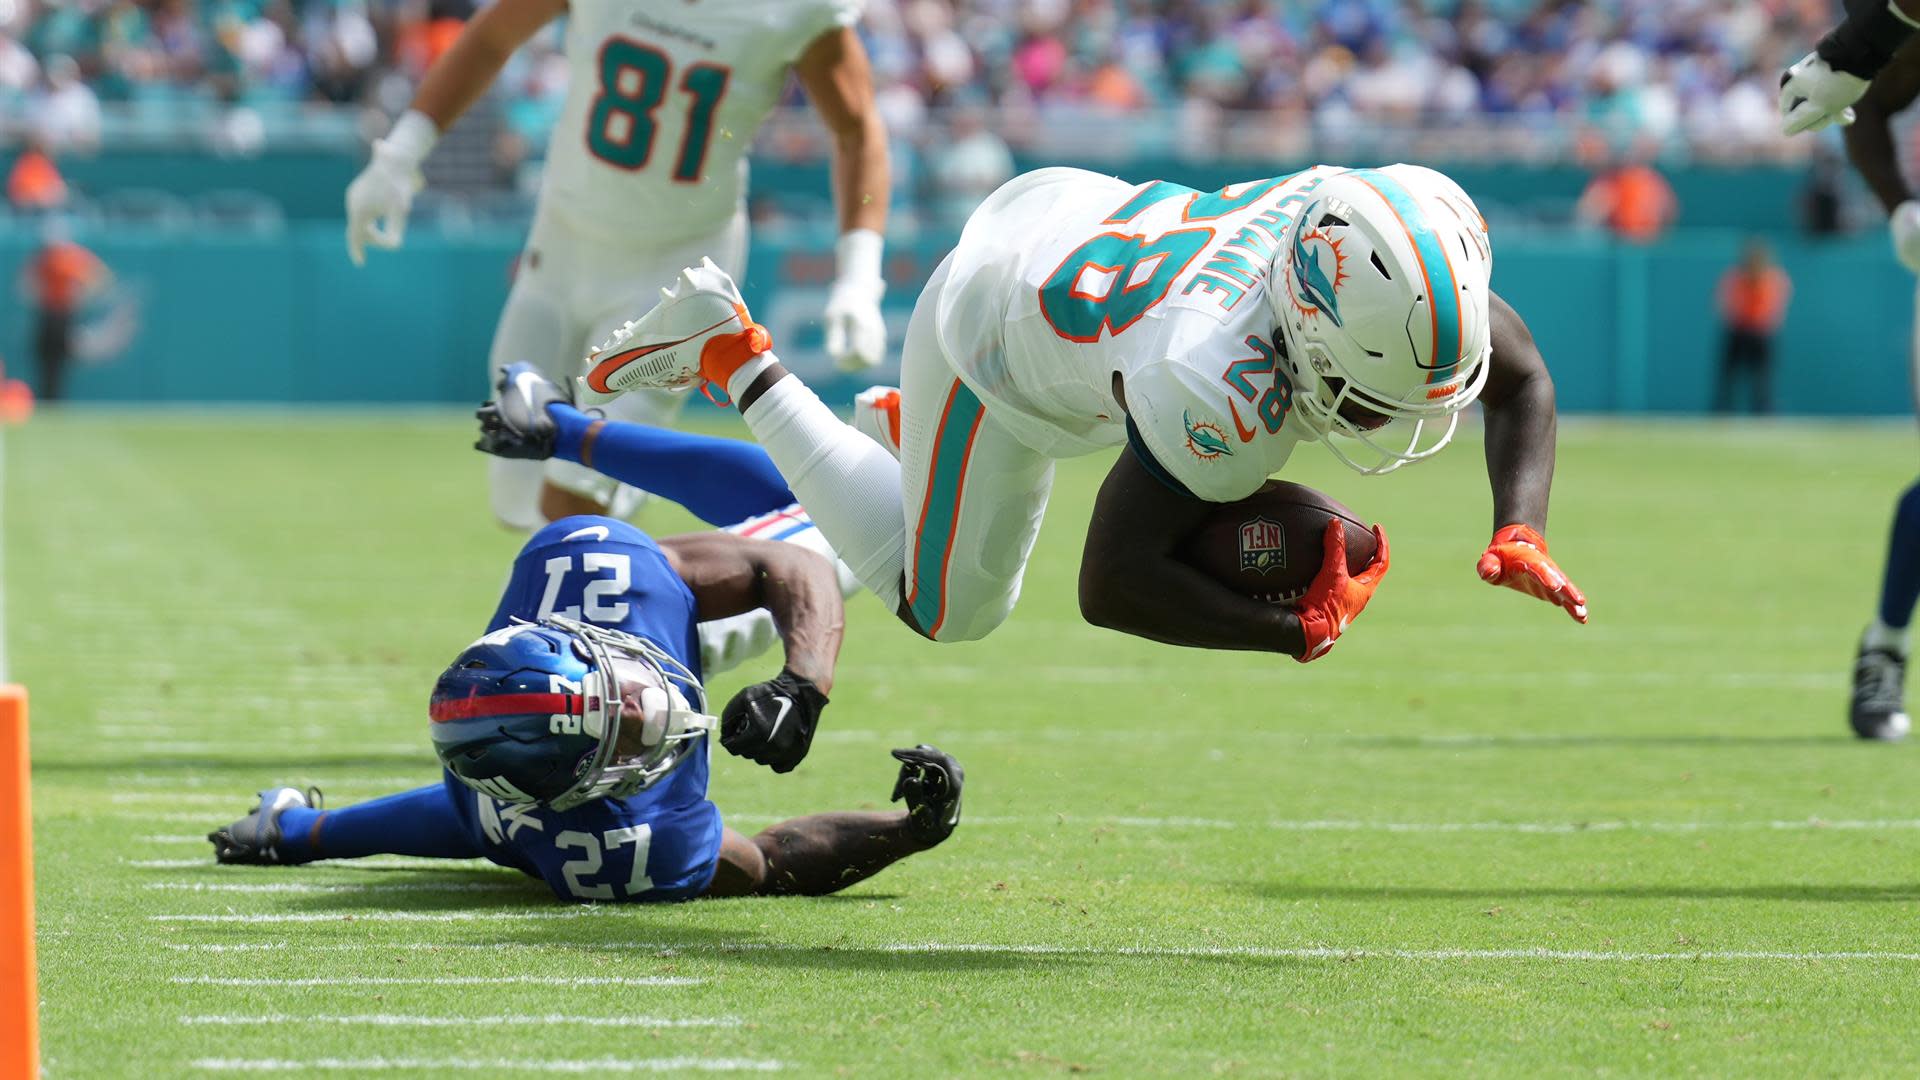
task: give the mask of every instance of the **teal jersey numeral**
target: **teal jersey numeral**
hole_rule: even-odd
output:
[[[673,69],[668,55],[651,46],[623,37],[612,37],[603,44],[598,63],[599,90],[590,107],[586,137],[589,151],[609,164],[632,172],[643,168],[649,163],[659,126],[654,116],[665,101]],[[679,88],[690,98],[685,135],[671,175],[676,182],[696,182],[701,178],[714,129],[714,118],[730,82],[730,68],[702,62],[691,65],[683,72]]]
[[[1103,330],[1118,336],[1164,298],[1175,279],[1212,239],[1211,228],[1171,231],[1149,242],[1145,236],[1110,233],[1095,236],[1071,253],[1040,289],[1041,310],[1058,336],[1085,344],[1099,340]],[[1136,281],[1144,266],[1146,276]]]
[[[673,174],[675,181],[692,182],[700,179],[713,132],[713,118],[730,80],[730,69],[702,62],[690,66],[683,72],[680,88],[692,98],[685,133]]]

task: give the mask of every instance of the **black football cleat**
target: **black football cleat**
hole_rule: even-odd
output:
[[[1911,727],[1904,700],[1904,679],[1906,659],[1890,649],[1868,648],[1863,643],[1856,656],[1849,716],[1853,732],[1862,740],[1895,741],[1905,737]]]
[[[208,839],[214,844],[216,861],[224,865],[287,865],[292,863],[280,855],[278,848],[282,835],[278,822],[282,812],[293,807],[320,809],[322,805],[321,792],[316,788],[277,787],[261,791],[254,810],[237,822],[208,834]]]
[[[892,756],[903,763],[890,801],[906,801],[910,829],[930,847],[944,841],[959,824],[964,770],[956,759],[932,746],[921,744],[913,748],[892,750]]]
[[[495,382],[495,397],[478,408],[476,414],[481,430],[474,448],[503,458],[545,460],[553,455],[557,438],[557,425],[547,412],[547,405],[557,402],[573,404],[569,389],[553,382],[532,365],[522,362],[502,366]]]

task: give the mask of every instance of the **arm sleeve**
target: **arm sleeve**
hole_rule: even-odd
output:
[[[1126,378],[1129,442],[1147,470],[1176,490],[1210,502],[1231,502],[1251,495],[1265,483],[1270,470],[1258,436],[1241,437],[1243,418],[1230,415],[1229,387],[1223,382],[1209,381],[1201,371],[1172,361],[1161,361],[1142,368]]]

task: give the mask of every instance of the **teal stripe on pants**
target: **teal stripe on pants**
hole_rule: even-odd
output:
[[[921,631],[931,635],[943,619],[946,606],[945,570],[952,548],[958,501],[961,492],[969,443],[984,410],[979,398],[957,379],[950,394],[940,429],[935,434],[932,464],[915,543],[915,558],[908,605]]]

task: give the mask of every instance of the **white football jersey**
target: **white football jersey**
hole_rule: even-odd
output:
[[[791,64],[824,33],[856,24],[865,0],[570,0],[565,47],[570,69],[566,102],[550,138],[541,198],[543,214],[557,214],[579,233],[651,249],[717,231],[740,211],[746,188],[747,156],[756,133],[784,89]]]
[[[988,403],[988,413],[1039,452],[1065,457],[1132,440],[1166,476],[1201,498],[1227,502],[1250,495],[1279,470],[1304,434],[1291,412],[1291,383],[1277,363],[1274,322],[1265,283],[1312,186],[1340,170],[1322,165],[1295,175],[1240,184],[1208,194],[1165,182],[1134,184],[1077,169],[1045,169],[1016,178],[987,199],[969,220],[953,255],[938,309],[941,342],[960,377]],[[1111,390],[1115,372],[1122,377],[1127,410],[1123,413]]]

